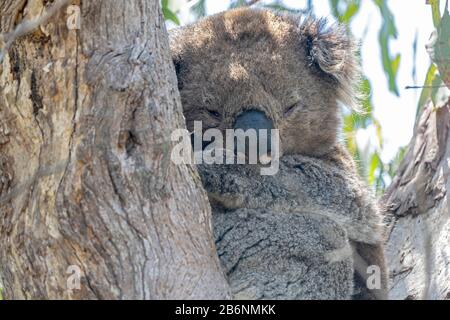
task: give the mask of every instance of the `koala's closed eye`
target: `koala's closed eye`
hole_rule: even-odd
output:
[[[294,113],[294,111],[295,111],[303,106],[302,105],[300,102],[298,102],[294,104],[287,108],[284,112],[284,116],[287,117]]]
[[[215,118],[219,118],[221,117],[220,113],[214,110],[208,109],[206,109],[206,110],[211,116]]]

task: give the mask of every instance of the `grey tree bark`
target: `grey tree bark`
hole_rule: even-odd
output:
[[[414,136],[396,177],[387,191],[382,203],[386,205],[389,223],[389,238],[387,244],[387,260],[389,264],[391,275],[390,299],[450,299],[450,156],[450,91],[444,87],[438,94],[438,99],[436,107],[429,101],[416,127]]]
[[[81,30],[71,30],[66,26],[67,15],[64,9],[46,23],[13,43],[0,66],[0,280],[3,285],[3,296],[7,299],[202,299],[229,298],[229,289],[217,258],[211,229],[210,208],[195,167],[173,165],[170,159],[172,130],[184,126],[176,80],[170,58],[167,36],[158,0],[112,1],[78,1],[72,3],[81,7]],[[47,0],[3,0],[0,4],[0,34],[8,34],[21,22],[33,19],[51,6]],[[75,278],[79,270],[81,277],[79,290]]]

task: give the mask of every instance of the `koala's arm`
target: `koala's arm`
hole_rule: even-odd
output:
[[[347,300],[352,298],[353,288],[353,268],[352,251],[345,232],[340,226],[326,217],[306,214],[286,214],[265,210],[239,209],[232,212],[214,210],[214,231],[218,253],[223,267],[226,273],[235,299],[269,299],[314,300],[318,299],[337,300]]]
[[[388,299],[388,282],[389,276],[385,259],[384,244],[384,240],[369,244],[358,241],[351,241],[353,249],[354,255],[355,281],[355,288],[354,299],[364,300],[381,299]],[[358,176],[356,165],[353,159],[346,148],[338,143],[324,158],[325,161],[335,165],[354,176]],[[378,289],[369,289],[367,285],[369,278],[372,274],[367,273],[370,266],[378,267],[380,272],[380,283],[381,287]],[[380,214],[379,208],[375,206],[373,214]]]

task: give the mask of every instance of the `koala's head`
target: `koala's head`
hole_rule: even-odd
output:
[[[343,26],[328,27],[325,20],[278,13],[269,10],[251,9],[236,9],[206,18],[192,25],[176,30],[171,36],[171,48],[178,79],[179,87],[188,130],[193,130],[193,121],[203,121],[203,129],[216,128],[221,130],[239,128],[244,123],[247,130],[254,122],[256,130],[263,127],[280,129],[282,154],[300,154],[314,156],[324,155],[335,145],[339,123],[339,101],[351,108],[355,107],[355,86],[358,80],[359,70],[355,42],[348,36]]]

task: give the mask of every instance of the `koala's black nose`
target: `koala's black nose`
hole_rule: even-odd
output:
[[[243,113],[238,116],[235,123],[234,129],[243,129],[244,131],[249,129],[253,129],[257,130],[264,129],[270,130],[274,128],[273,123],[263,112],[255,110],[251,110]]]
[[[239,115],[236,120],[234,125],[234,129],[241,129],[245,131],[252,129],[256,130],[258,141],[258,143],[266,143],[267,147],[267,151],[271,151],[271,130],[274,129],[274,125],[272,121],[263,112],[255,110],[249,110]],[[262,134],[261,129],[266,129],[267,133]]]

